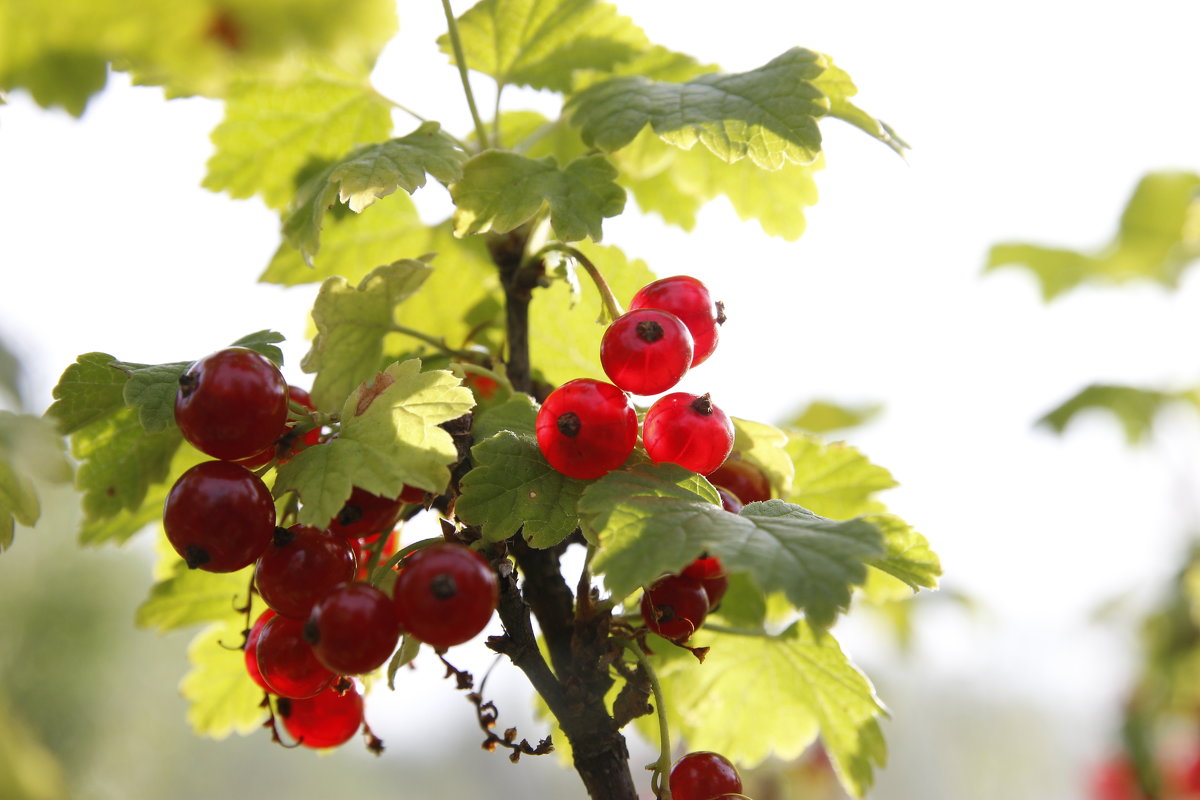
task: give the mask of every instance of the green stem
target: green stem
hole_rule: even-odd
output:
[[[670,733],[665,711],[666,705],[661,684],[654,669],[645,653],[635,640],[614,637],[620,644],[632,653],[648,677],[655,703],[659,726],[660,750],[659,757],[653,768],[652,789],[659,800],[672,800],[668,779],[671,767],[671,750]]]
[[[487,149],[490,145],[486,130],[478,111],[469,80],[465,57],[456,19],[451,8],[449,0],[442,0],[442,4],[447,21],[448,31],[467,102],[470,110],[481,149]]]
[[[464,375],[469,374],[473,374],[491,379],[504,389],[508,395],[512,395],[515,390],[506,375],[487,368],[480,365],[467,362],[469,363],[455,363],[450,365],[451,372],[455,373],[462,372]]]
[[[402,334],[426,343],[448,356],[464,361],[475,363],[487,358],[486,354],[473,350],[456,349],[451,347],[441,338],[435,337],[410,327],[396,323],[392,323],[387,330]]]
[[[411,554],[423,548],[445,542],[444,538],[436,537],[416,542],[403,548],[389,558],[387,562],[370,573],[370,582],[375,585],[379,584],[386,572],[392,569]]]
[[[598,267],[585,255],[575,247],[561,242],[553,242],[543,246],[536,256],[549,252],[560,252],[577,261],[586,271],[596,286],[605,309],[611,319],[615,319],[624,313],[622,307],[604,278]]]

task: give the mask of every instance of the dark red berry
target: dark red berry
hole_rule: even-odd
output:
[[[278,712],[288,733],[302,745],[315,749],[321,749],[339,746],[352,738],[362,725],[364,720],[362,698],[355,687],[340,694],[332,687],[310,698],[283,700],[278,701]]]
[[[271,445],[285,433],[288,408],[287,385],[280,371],[269,359],[252,350],[234,347],[211,354],[194,363],[180,379],[174,407],[175,419],[185,438],[195,447],[208,455],[225,460],[252,458]]]
[[[304,639],[305,622],[281,616],[276,616],[269,620],[261,632],[255,650],[259,671],[270,692],[282,697],[295,698],[311,697],[332,685],[337,676],[317,660],[310,643]]]
[[[405,485],[402,490],[399,496],[399,500],[403,503],[408,504],[415,504],[424,503],[426,491],[420,488]]]
[[[341,510],[329,524],[329,530],[348,538],[355,538],[369,536],[391,530],[395,525],[404,504],[401,499],[378,496],[355,487]]]
[[[498,383],[493,379],[486,376],[473,373],[467,373],[464,382],[479,397],[486,400],[492,398],[495,394],[498,388]]]
[[[665,310],[677,316],[690,331],[695,345],[691,365],[696,366],[708,358],[716,348],[719,335],[719,326],[725,319],[721,305],[714,303],[708,290],[702,282],[689,276],[675,276],[655,281],[647,285],[636,293],[630,304],[630,309],[653,308]]]
[[[702,556],[684,568],[681,574],[700,581],[708,598],[709,610],[716,608],[728,587],[728,577],[722,563],[717,557]]]
[[[356,548],[344,537],[303,525],[294,525],[289,529],[277,528],[272,540],[258,561],[255,571],[255,584],[265,603],[282,615],[298,619],[306,619],[315,604],[339,584],[353,579],[357,570]]]
[[[742,782],[736,769],[730,761],[717,753],[706,751],[700,751],[687,754],[679,759],[672,767],[669,778],[669,787],[674,800],[712,800],[726,794],[740,794],[742,789]]]
[[[319,660],[327,667],[338,674],[351,675],[367,673],[382,665],[392,653],[399,639],[400,631],[394,603],[390,597],[369,583],[351,582],[341,585],[328,594],[314,607],[305,627],[305,635]]]
[[[570,477],[582,479],[598,478],[622,465],[632,453],[637,437],[637,416],[628,395],[612,384],[590,379],[575,379],[561,386],[548,396],[539,411],[536,422],[536,435],[541,452],[555,470]]]
[[[712,403],[708,395],[698,396],[681,392],[666,395],[655,402],[648,411],[643,422],[643,441],[649,456],[655,463],[672,462],[705,476],[717,469],[731,452],[734,436],[734,429],[727,415]]]
[[[266,624],[269,620],[276,616],[276,612],[268,608],[261,613],[251,628],[244,645],[244,660],[247,671],[252,680],[265,691],[271,691],[263,679],[257,662],[257,643]]]
[[[417,551],[406,559],[394,587],[393,596],[401,627],[408,633],[439,650],[465,642],[479,634],[490,620],[498,602],[498,580],[494,569],[481,555],[463,546],[449,543],[433,545]]]
[[[715,486],[722,503],[722,507],[726,512],[737,514],[742,510],[743,505],[737,497],[723,487]]]
[[[679,318],[669,312],[658,309],[635,309],[614,320],[605,331],[600,347],[600,360],[606,374],[612,382],[622,390],[639,395],[652,395],[667,391],[678,383],[691,365],[693,349],[691,334]]]
[[[646,590],[641,600],[641,615],[647,627],[665,638],[681,642],[687,640],[703,623],[709,608],[709,599],[701,581],[685,575],[668,575],[659,579]]]
[[[756,465],[741,459],[735,452],[725,462],[708,476],[709,481],[715,486],[729,490],[744,504],[771,499],[771,486],[768,478]]]
[[[168,540],[190,567],[212,572],[233,572],[254,563],[270,542],[275,526],[275,504],[270,492],[259,478],[239,465],[224,461],[209,461],[196,465],[181,475],[169,492],[164,507],[163,523]]]
[[[359,567],[355,579],[361,581],[369,580],[368,570],[370,566],[371,550],[375,547],[379,537],[385,534],[376,534],[376,535],[348,541],[357,541],[356,548]],[[396,531],[391,531],[386,534],[387,538],[382,547],[379,558],[379,565],[385,564],[399,549],[399,537]]]

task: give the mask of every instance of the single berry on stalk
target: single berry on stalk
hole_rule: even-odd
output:
[[[180,378],[174,406],[175,419],[184,437],[195,447],[206,454],[222,460],[239,460],[254,457],[270,446],[285,433],[288,410],[288,387],[277,366],[263,355],[246,348],[232,347],[209,355],[194,363]]]
[[[317,659],[310,644],[304,638],[305,622],[277,615],[269,620],[260,633],[255,650],[258,669],[270,692],[281,697],[296,698],[310,697],[331,686],[337,677]]]
[[[701,582],[708,598],[709,611],[716,608],[728,587],[728,577],[723,564],[718,558],[709,556],[702,556],[685,567],[681,574],[695,579]]]
[[[691,366],[696,366],[706,360],[716,348],[719,336],[719,325],[726,321],[721,303],[714,303],[706,286],[700,281],[689,276],[680,275],[661,279],[648,284],[636,293],[630,304],[630,309],[654,308],[668,311],[680,319],[692,335],[694,348]]]
[[[280,614],[297,619],[306,619],[315,604],[341,583],[352,580],[358,570],[355,549],[345,537],[311,527],[297,524],[286,529],[277,527],[271,542],[258,560],[255,570],[255,586],[266,604]]]
[[[734,429],[727,415],[711,402],[709,395],[698,396],[681,392],[666,395],[655,402],[647,412],[643,422],[643,442],[650,457],[655,463],[672,462],[703,475],[707,475],[717,469],[731,452],[734,438]]]
[[[312,697],[304,699],[280,699],[277,703],[277,710],[289,735],[304,746],[315,749],[321,749],[339,746],[352,738],[364,722],[363,699],[354,686],[345,692],[340,694],[333,688],[327,689]]]
[[[497,605],[499,586],[495,571],[481,555],[461,545],[447,543],[432,545],[415,552],[404,561],[393,591],[393,596],[400,624],[403,630],[439,650],[466,642],[481,632],[487,625]]]
[[[392,530],[405,503],[399,498],[391,498],[372,494],[355,486],[351,494],[339,512],[329,523],[329,530],[348,538],[364,537]]]
[[[563,384],[546,398],[537,416],[536,433],[540,450],[553,468],[564,475],[580,479],[598,478],[623,465],[632,452],[637,440],[637,416],[628,395],[612,384],[582,377]]]
[[[759,467],[741,458],[734,452],[714,471],[708,475],[709,481],[716,487],[726,489],[731,492],[744,504],[771,499],[771,486],[769,480]]]
[[[674,800],[712,800],[726,794],[739,794],[742,789],[742,782],[736,769],[730,761],[717,753],[706,751],[699,751],[687,754],[676,761],[671,770],[669,778],[669,787]]]
[[[675,386],[691,366],[693,350],[692,337],[686,326],[672,313],[658,309],[635,309],[615,319],[605,331],[600,347],[600,360],[606,374],[612,382],[622,390],[639,395],[653,395],[666,391]]]
[[[168,540],[190,568],[214,572],[233,572],[252,564],[264,552],[274,532],[276,513],[273,497],[260,478],[241,466],[228,461],[209,461],[196,465],[181,475],[171,489],[164,504],[163,523]]]
[[[703,623],[709,609],[709,598],[701,581],[687,575],[666,575],[654,582],[643,594],[640,608],[643,621],[649,629],[668,639],[679,642],[686,641]]]
[[[305,637],[312,646],[316,657],[331,670],[342,675],[356,675],[370,672],[383,664],[392,653],[399,639],[400,630],[394,603],[388,595],[369,583],[347,582],[328,593],[313,609],[305,627]]]

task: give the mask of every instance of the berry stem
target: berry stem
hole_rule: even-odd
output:
[[[613,638],[632,653],[648,677],[655,703],[655,710],[659,725],[660,751],[658,759],[652,767],[653,773],[651,785],[656,797],[660,800],[672,800],[668,779],[671,767],[671,746],[669,726],[665,711],[666,705],[661,684],[647,655],[636,641],[617,637]]]
[[[550,252],[560,252],[577,261],[585,270],[596,286],[601,298],[604,309],[608,317],[604,322],[610,322],[623,314],[623,309],[597,266],[585,255],[575,247],[561,242],[552,242],[542,247],[537,256]]]
[[[435,337],[410,327],[396,323],[392,323],[388,330],[405,335],[423,342],[427,343],[446,355],[464,362],[477,363],[487,358],[486,354],[473,350],[456,349],[451,347],[441,338]]]
[[[460,371],[464,378],[466,374],[472,374],[494,380],[509,396],[515,391],[507,376],[501,371],[496,371],[475,363],[459,363],[451,364],[450,370],[457,375]]]
[[[481,150],[489,149],[490,144],[486,129],[479,114],[470,84],[465,57],[456,19],[451,8],[449,0],[442,0],[443,9],[447,20],[448,32],[463,87],[466,100],[470,110]]]
[[[443,538],[431,538],[418,541],[401,549],[391,556],[387,562],[369,572],[370,582],[378,587],[386,573],[391,570],[414,552],[436,544],[445,543]],[[381,534],[378,541],[384,541],[387,537]],[[373,554],[372,561],[377,561],[377,554]],[[377,544],[379,548],[383,547]]]

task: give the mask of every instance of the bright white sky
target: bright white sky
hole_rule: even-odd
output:
[[[968,782],[971,797],[1077,797],[1079,768],[1105,745],[1127,663],[1118,637],[1087,626],[1096,605],[1128,590],[1147,600],[1200,517],[1195,423],[1181,417],[1153,448],[1130,453],[1109,420],[1082,421],[1062,439],[1031,429],[1039,414],[1093,380],[1175,385],[1199,382],[1200,284],[1194,274],[1175,295],[1148,286],[1119,292],[1081,291],[1045,308],[1031,278],[1016,272],[980,276],[988,245],[1013,238],[1086,248],[1106,240],[1139,174],[1155,168],[1200,169],[1195,96],[1200,5],[1179,0],[1130,3],[1015,0],[988,4],[922,0],[906,3],[661,0],[619,3],[657,41],[736,71],[753,68],[795,44],[829,53],[859,84],[861,106],[891,123],[914,147],[907,163],[845,124],[826,122],[827,169],[817,178],[823,196],[800,243],[774,242],[715,202],[691,236],[631,213],[605,225],[606,240],[645,260],[661,275],[689,272],[707,281],[729,312],[722,347],[686,384],[709,391],[733,415],[773,422],[810,397],[886,402],[883,420],[848,437],[904,484],[887,497],[893,508],[926,534],[943,557],[946,587],[972,593],[989,611],[974,624],[954,612],[933,609],[919,664],[899,665],[871,626],[849,626],[845,636],[899,717],[890,734],[896,783],[920,779],[923,798],[961,797],[967,777],[1004,776],[991,795]],[[287,291],[251,283],[277,244],[277,220],[256,202],[234,202],[199,188],[220,107],[205,100],[163,102],[157,89],[133,89],[119,76],[81,121],[38,110],[19,92],[0,113],[0,336],[24,359],[30,408],[40,412],[60,371],[80,353],[98,349],[140,362],[176,361],[266,326],[286,332],[290,378],[298,382],[306,312],[315,288]],[[379,67],[380,89],[461,133],[468,129],[455,75],[432,44],[443,26],[438,3],[400,3],[404,30]],[[1014,726],[1038,726],[1040,736],[1008,744],[1003,766],[978,753],[935,770],[902,730],[933,745],[970,741],[971,713],[937,712],[932,726],[925,705],[950,693]],[[448,207],[438,188],[424,190],[431,215]]]

